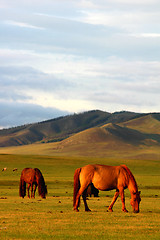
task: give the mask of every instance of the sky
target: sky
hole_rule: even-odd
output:
[[[154,0],[57,0],[0,0],[0,128],[6,128],[50,119],[70,114],[99,109],[106,112],[125,111],[130,111],[142,113],[155,112],[160,112],[160,0]]]

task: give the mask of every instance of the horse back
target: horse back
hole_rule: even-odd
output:
[[[113,166],[94,164],[96,165],[88,165],[82,168],[80,179],[81,177],[81,182],[83,185],[83,181],[88,181],[89,185],[92,182],[96,188],[103,191],[108,190],[117,189],[119,185],[125,185],[124,174],[124,169],[120,166]]]
[[[23,178],[23,179],[26,183],[30,183],[35,181],[35,174],[36,174],[34,169],[30,168],[26,168],[24,169],[23,169],[21,174],[21,178]]]

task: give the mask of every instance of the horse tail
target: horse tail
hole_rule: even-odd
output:
[[[73,201],[73,206],[75,206],[76,201],[76,197],[78,192],[80,188],[80,182],[79,177],[81,170],[81,168],[79,168],[75,170],[74,177],[74,186]],[[78,205],[79,208],[80,203],[80,199]]]
[[[137,192],[138,188],[135,178],[129,168],[125,165],[120,165],[124,168],[122,169],[125,169],[129,177],[129,178],[131,181],[133,185]]]
[[[38,168],[34,168],[34,169],[36,173],[38,187],[38,191],[39,195],[43,198],[45,198],[47,193],[47,187],[45,183],[44,178],[41,172]]]
[[[26,193],[26,183],[23,178],[23,171],[20,178],[19,191],[19,196],[23,198],[25,197]]]

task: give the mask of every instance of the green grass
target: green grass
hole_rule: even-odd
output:
[[[98,159],[89,157],[85,158],[79,157],[63,157],[19,155],[0,155],[0,238],[8,240],[17,239],[99,239],[143,239],[147,240],[160,239],[160,231],[159,227],[160,219],[160,161],[150,160],[136,160],[132,159],[128,160],[120,158],[113,159],[102,158]],[[74,212],[72,204],[73,182],[73,175],[76,168],[86,165],[89,163],[99,163],[113,165],[125,164],[130,168],[136,179],[140,190],[142,201],[140,205],[140,214],[133,214],[130,204],[130,194],[128,190],[125,190],[126,204],[129,213],[125,213],[121,211],[121,201],[119,198],[114,207],[114,213],[107,212],[107,206],[109,206],[115,191],[104,192],[100,192],[100,198],[89,198],[88,204],[92,212],[85,212],[83,202],[81,204],[79,213]],[[36,194],[36,199],[20,198],[18,195],[19,180],[21,171],[25,167],[38,167],[42,172],[48,187],[48,194],[47,199],[42,199]],[[1,172],[3,167],[7,167],[7,171]],[[19,168],[17,172],[12,171],[15,167]]]

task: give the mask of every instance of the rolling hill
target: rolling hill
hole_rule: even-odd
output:
[[[126,151],[126,149],[139,149],[141,146],[146,147],[150,146],[159,147],[160,145],[160,114],[156,113],[149,114],[142,114],[130,112],[116,112],[112,114],[102,111],[97,110],[63,117],[38,123],[30,124],[14,128],[6,129],[0,131],[0,147],[19,146],[39,143],[47,148],[49,147],[50,151],[70,151],[68,150],[77,151],[81,151],[87,147],[87,149],[99,149],[99,151],[105,151],[106,149],[110,149],[114,150],[119,149]],[[45,144],[51,143],[50,146]]]
[[[1,130],[0,133],[0,147],[13,146],[23,145],[30,144],[37,142],[54,142],[62,140],[70,136],[71,135],[92,127],[103,125],[103,124],[112,122],[113,123],[117,123],[127,121],[141,116],[141,114],[134,113],[130,112],[117,112],[113,114],[97,110],[93,111],[85,112],[84,113],[71,115],[37,123],[25,125],[13,128]]]
[[[139,159],[160,160],[160,121],[159,114],[141,114],[122,112],[111,114],[99,111],[92,111],[90,112],[64,117],[30,125],[18,127],[14,129],[7,129],[0,132],[0,143],[4,146],[0,148],[0,154],[27,154],[63,156],[99,157],[116,158]],[[4,138],[6,142],[2,141]]]
[[[141,145],[148,146],[160,146],[160,134],[145,133],[131,128],[131,122],[130,124],[130,128],[120,126],[120,124],[114,124],[110,123],[99,127],[90,128],[88,129],[75,134],[60,142],[58,146],[62,148],[81,145],[86,145],[88,146],[95,143],[95,147],[98,144],[105,144],[106,148],[112,146],[112,150],[114,144],[115,148],[115,149],[119,147],[118,146],[126,148],[130,146],[135,147],[140,147]],[[150,116],[147,117],[150,119]],[[143,118],[142,116],[142,120],[143,122]],[[139,122],[141,122],[140,120],[139,118]],[[160,127],[160,123],[159,121],[159,125]],[[134,120],[133,123],[135,123]],[[146,131],[148,130],[147,128]]]
[[[158,115],[152,114],[148,115],[146,115],[139,118],[129,120],[129,121],[121,123],[120,125],[124,127],[130,128],[133,129],[140,131],[144,133],[153,134],[160,134],[160,119],[156,117]]]

